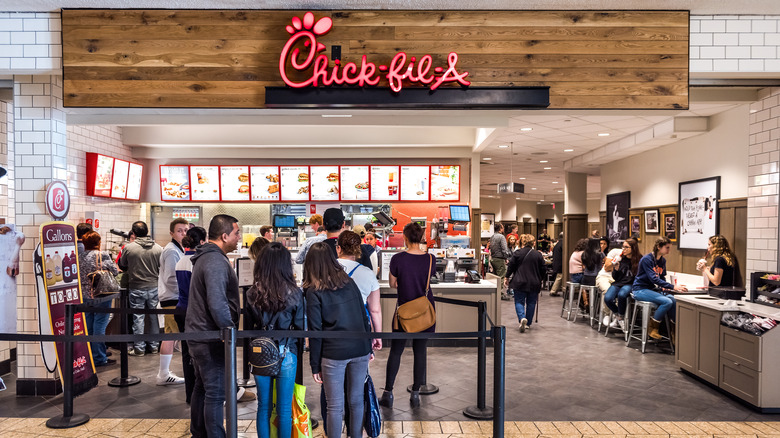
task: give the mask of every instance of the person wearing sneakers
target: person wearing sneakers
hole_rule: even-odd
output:
[[[564,233],[560,232],[556,243],[553,248],[552,267],[555,278],[550,292],[550,296],[559,296],[564,284],[562,272],[563,260],[563,241]]]
[[[160,257],[160,274],[158,280],[158,295],[162,309],[175,309],[178,303],[178,284],[176,274],[176,265],[185,253],[182,244],[182,240],[186,235],[190,223],[185,218],[176,218],[169,224],[169,231],[172,239],[164,248]],[[170,371],[170,365],[173,355],[174,341],[162,341],[160,347],[160,361],[156,384],[160,386],[184,384],[184,378],[178,377]],[[180,333],[173,314],[164,314],[164,333]]]
[[[659,333],[660,321],[668,314],[673,324],[675,320],[675,299],[668,291],[673,290],[685,292],[687,288],[680,285],[675,286],[665,281],[666,271],[666,261],[664,256],[668,254],[671,248],[671,242],[668,237],[663,236],[655,240],[652,252],[645,255],[640,260],[636,276],[632,286],[633,294],[636,300],[653,302],[658,306],[649,323],[649,336],[657,340],[662,338]],[[675,335],[670,332],[671,338]],[[661,291],[655,291],[658,287]]]
[[[490,264],[493,270],[493,273],[500,278],[499,280],[503,285],[503,280],[506,276],[507,266],[507,260],[512,254],[509,250],[506,238],[503,234],[504,229],[504,225],[499,222],[496,222],[495,227],[495,231],[489,240],[488,247],[490,255]],[[502,287],[501,296],[501,300],[509,300],[511,299],[506,291]]]
[[[117,266],[129,276],[129,302],[130,308],[139,309],[156,309],[159,303],[158,290],[158,282],[160,266],[160,259],[163,249],[160,245],[156,244],[152,238],[148,236],[148,225],[142,221],[138,221],[132,224],[132,234],[136,237],[133,242],[124,247]],[[130,356],[144,356],[147,347],[151,353],[157,353],[159,344],[155,342],[135,341]],[[144,334],[145,314],[133,314],[132,334]],[[155,334],[159,333],[159,324],[157,315],[150,315],[151,333]]]
[[[525,234],[520,236],[521,248],[515,251],[507,266],[507,273],[506,284],[515,291],[515,307],[520,325],[520,333],[524,332],[531,326],[542,282],[546,275],[546,269],[543,257],[539,251],[534,250],[535,239],[533,235]]]
[[[609,324],[609,326],[615,328],[619,326],[621,330],[625,330],[625,324],[624,319],[627,306],[627,298],[631,291],[634,278],[636,276],[641,256],[636,239],[630,238],[623,241],[621,253],[616,256],[608,257],[611,274],[613,281],[605,293],[604,298],[604,304],[611,310],[612,314],[611,322],[605,319],[604,324]],[[614,303],[617,299],[617,305]],[[605,268],[607,263],[605,260]]]
[[[600,248],[602,253],[606,255],[601,269],[596,277],[595,284],[604,296],[611,285],[613,281],[613,263],[616,267],[620,259],[622,248],[614,248],[608,251],[610,241],[605,237],[600,237]],[[607,306],[604,310],[604,317],[603,324],[607,326],[611,322],[617,323],[617,318],[613,318],[611,307]],[[614,303],[615,296],[611,299]]]

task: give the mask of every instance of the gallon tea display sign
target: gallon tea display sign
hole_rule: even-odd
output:
[[[679,184],[679,208],[680,214],[679,225],[680,229],[679,236],[679,249],[699,249],[706,250],[709,237],[718,233],[718,210],[717,203],[720,196],[720,177],[714,177],[705,179],[683,182]]]

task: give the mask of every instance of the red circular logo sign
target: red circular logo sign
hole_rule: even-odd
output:
[[[68,189],[65,183],[61,181],[54,181],[48,185],[46,193],[46,209],[50,216],[55,220],[64,220],[69,212],[70,204],[70,197]]]

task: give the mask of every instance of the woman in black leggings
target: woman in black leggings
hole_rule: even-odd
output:
[[[398,306],[422,296],[427,296],[433,306],[434,302],[433,296],[428,286],[430,277],[435,273],[435,262],[432,255],[428,254],[423,247],[424,230],[416,222],[405,225],[403,232],[405,244],[407,250],[397,254],[391,259],[390,268],[389,285],[398,290]],[[381,406],[392,407],[393,403],[393,388],[400,365],[401,357],[406,343],[406,339],[393,339],[387,363],[386,376],[386,381],[383,394],[379,402]],[[414,361],[413,382],[410,400],[411,407],[415,408],[420,406],[419,389],[425,382],[427,355],[427,339],[414,339],[413,343]],[[433,333],[435,325],[424,331]],[[394,323],[393,331],[398,332],[402,328],[396,328]]]

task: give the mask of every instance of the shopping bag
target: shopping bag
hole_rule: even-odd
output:
[[[294,395],[292,405],[292,429],[291,438],[312,438],[311,414],[305,402],[305,397],[306,387],[296,383],[294,387]],[[275,409],[271,412],[270,423],[270,438],[279,438],[278,433],[279,419]],[[276,400],[276,390],[274,385],[273,399],[275,406]]]
[[[375,390],[370,374],[368,374],[365,381],[364,390],[365,407],[364,410],[364,428],[368,436],[374,438],[378,437],[381,432],[381,415]]]

